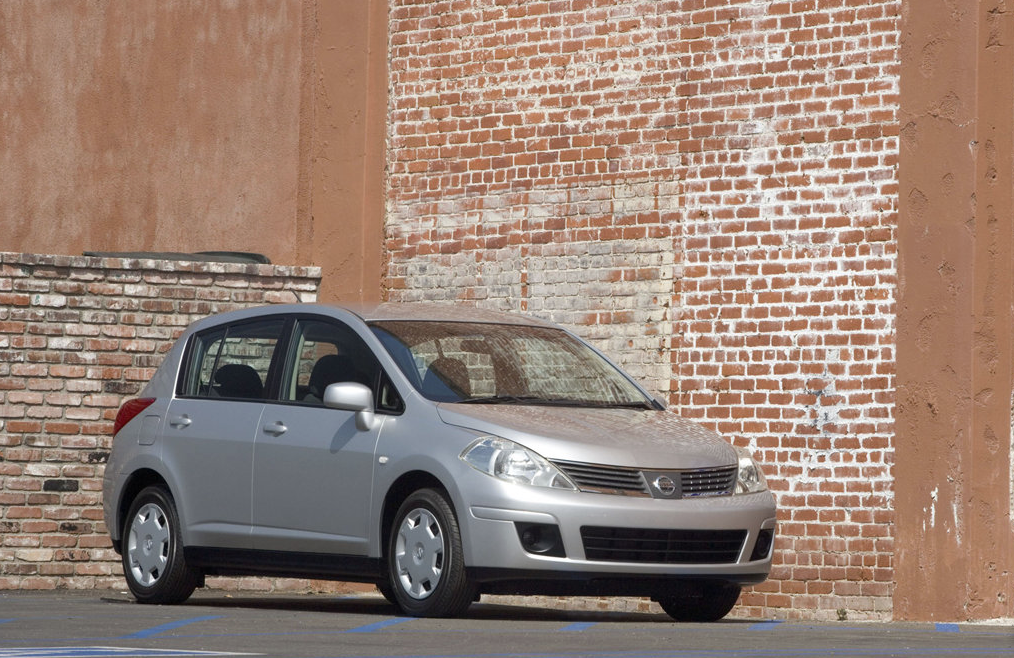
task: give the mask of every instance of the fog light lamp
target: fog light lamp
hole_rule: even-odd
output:
[[[521,544],[525,551],[534,554],[555,557],[566,557],[561,535],[557,526],[550,524],[543,524],[515,522],[516,530]]]

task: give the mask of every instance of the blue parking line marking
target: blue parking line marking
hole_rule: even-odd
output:
[[[753,624],[748,627],[748,630],[771,630],[784,622],[780,620],[765,620],[767,621],[758,622]]]
[[[0,658],[162,658],[192,656],[208,657],[213,656],[232,656],[255,655],[229,652],[222,652],[191,650],[179,650],[94,646],[83,646],[81,647],[32,647],[0,649]]]
[[[408,617],[397,617],[346,630],[347,633],[368,633],[383,629],[391,626],[412,620],[414,618]]]
[[[123,636],[117,639],[142,639],[151,637],[180,627],[199,622],[221,618],[220,614],[215,616],[205,616],[171,622]]]
[[[956,633],[960,632],[960,628],[958,624],[954,623],[939,623],[939,622],[935,624],[935,630],[938,632]]]
[[[572,623],[559,629],[559,630],[564,632],[579,631],[583,631],[587,629],[596,625],[596,622],[575,622],[577,623]]]

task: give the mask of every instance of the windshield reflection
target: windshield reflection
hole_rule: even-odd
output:
[[[419,321],[382,321],[371,324],[372,329],[414,387],[432,401],[479,404],[527,404],[573,406],[654,408],[650,399],[620,371],[589,347],[563,330],[552,328],[502,324]]]

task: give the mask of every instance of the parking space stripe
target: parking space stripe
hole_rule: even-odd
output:
[[[758,622],[753,624],[748,627],[748,630],[771,630],[776,627],[783,623],[781,620],[765,620],[767,621]]]
[[[255,654],[193,650],[180,650],[141,648],[94,646],[83,646],[79,647],[32,647],[0,649],[0,658],[164,658],[190,656],[208,657],[213,656],[247,656]]]
[[[214,616],[205,616],[171,622],[147,629],[145,629],[126,635],[120,637],[117,639],[142,639],[147,638],[184,626],[204,621],[219,619],[220,615]]]
[[[583,631],[596,625],[596,622],[576,622],[563,627],[558,630],[567,632],[572,631]]]
[[[958,624],[954,623],[936,623],[935,628],[937,632],[957,633],[960,632],[960,628]]]
[[[368,633],[373,632],[398,624],[412,620],[414,618],[408,617],[397,617],[346,630],[347,633]]]

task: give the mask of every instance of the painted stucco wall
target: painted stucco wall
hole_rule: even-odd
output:
[[[895,617],[942,620],[1014,617],[1014,427],[1011,403],[1014,386],[1014,71],[1014,4],[1003,0],[969,3],[935,0],[907,5],[903,17],[899,263],[898,370],[895,488],[897,504]]]
[[[227,0],[211,2],[97,0],[70,2],[19,0],[0,3],[0,248],[12,251],[77,255],[87,251],[248,251],[266,254],[274,264],[317,264],[325,273],[321,299],[379,299],[385,103],[386,4],[379,0]]]
[[[267,253],[275,262],[295,263],[298,253],[292,236],[298,190],[301,55],[300,0],[197,3],[165,2],[58,2],[28,0],[0,3],[0,136],[0,205],[5,247],[37,252],[78,254],[86,250],[243,250]]]

